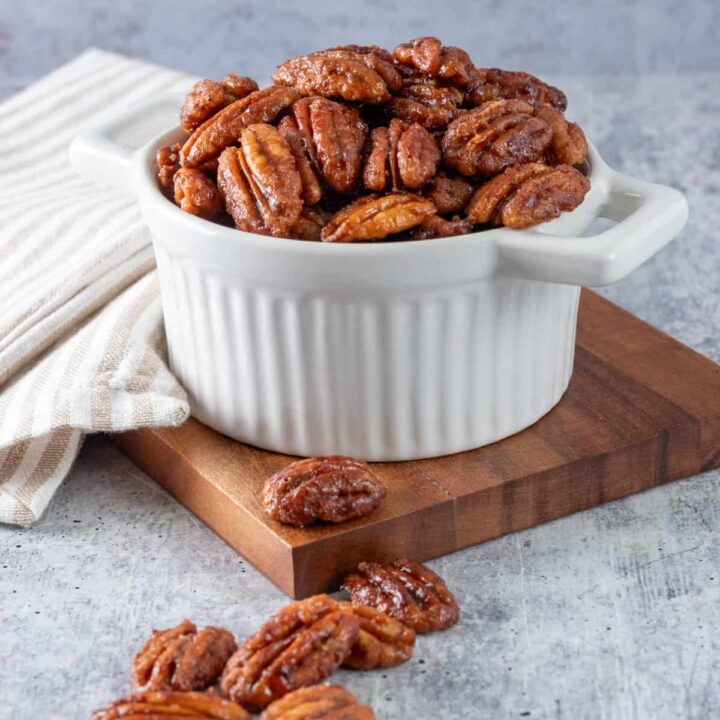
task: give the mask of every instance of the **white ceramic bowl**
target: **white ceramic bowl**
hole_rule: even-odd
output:
[[[157,135],[158,129],[175,126],[180,97],[165,97],[99,118],[76,139],[71,148],[72,163],[81,173],[136,194],[152,235],[157,260],[171,366],[190,395],[193,414],[206,424],[238,440],[272,450],[299,455],[346,454],[375,461],[416,459],[453,453],[497,441],[534,423],[560,400],[571,378],[580,286],[614,283],[642,263],[683,229],[688,207],[680,192],[613,172],[590,147],[592,189],[580,207],[553,222],[525,231],[499,229],[438,240],[359,244],[330,244],[259,236],[210,223],[183,212],[161,194],[155,178],[155,149],[185,137],[179,127]],[[612,228],[591,237],[581,236],[598,215],[618,221]],[[138,141],[154,137],[137,150]]]

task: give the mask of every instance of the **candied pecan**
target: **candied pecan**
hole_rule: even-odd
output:
[[[201,170],[192,168],[181,168],[174,174],[174,199],[181,209],[191,214],[210,220],[214,220],[221,216],[224,210],[224,204],[218,188],[214,181]]]
[[[344,58],[362,62],[369,68],[375,71],[384,81],[388,90],[393,91],[399,90],[402,86],[402,76],[395,67],[392,62],[392,58],[388,60],[370,50],[363,52],[350,49],[350,47],[336,47],[317,53],[313,53],[314,55],[318,54],[333,58]]]
[[[297,689],[272,703],[261,715],[260,720],[375,720],[375,716],[371,708],[365,705],[360,705],[352,694],[340,686],[336,685],[315,685],[310,687]]]
[[[204,122],[226,106],[259,89],[257,83],[249,77],[240,77],[230,72],[221,83],[207,79],[196,82],[186,97],[180,113],[181,125],[187,132],[192,132]]]
[[[256,91],[234,102],[222,109],[199,126],[186,141],[181,150],[181,161],[184,166],[193,167],[200,167],[217,158],[225,148],[237,142],[243,129],[253,124],[271,122],[301,95],[293,88],[272,86],[265,89]]]
[[[515,228],[523,228],[549,221],[559,216],[562,211],[571,211],[581,203],[591,184],[582,173],[568,165],[549,167],[541,163],[530,163],[510,168],[490,180],[478,189],[467,208],[467,216],[476,223],[489,223]]]
[[[346,45],[330,47],[327,51],[342,50],[350,51],[361,54],[373,54],[385,61],[389,63],[393,63],[393,56],[389,51],[375,44],[368,45],[348,44]]]
[[[227,663],[221,679],[221,688],[229,698],[257,712],[294,689],[320,682],[329,676],[348,656],[359,634],[359,622],[354,614],[337,609],[337,603],[326,595],[318,595],[286,606],[274,615],[243,643]]]
[[[424,565],[404,558],[385,565],[374,563],[359,563],[358,574],[349,575],[343,582],[342,588],[350,594],[353,604],[371,606],[391,616],[420,633],[449,628],[458,621],[459,611],[456,600],[440,577]]]
[[[196,626],[187,619],[174,628],[161,631],[154,630],[151,637],[133,659],[132,682],[133,690],[203,690],[213,685],[222,672],[226,662],[236,649],[236,643],[231,633],[224,629],[210,626],[198,631]]]
[[[389,97],[387,85],[379,73],[366,65],[362,53],[354,57],[332,56],[322,53],[290,58],[277,67],[272,79],[276,84],[295,87],[304,95],[318,95],[326,97],[338,97],[350,101],[376,103],[387,101]]]
[[[475,187],[465,179],[460,177],[451,177],[447,175],[438,173],[423,190],[423,194],[433,202],[439,214],[444,215],[459,213],[464,209],[475,191]]]
[[[567,121],[562,112],[553,106],[545,103],[536,103],[535,108],[535,115],[545,121],[550,127],[552,131],[552,139],[547,154],[551,164],[556,165],[562,164],[575,165],[581,164],[585,159],[588,149],[587,141],[581,128],[576,124]]]
[[[435,80],[425,78],[414,73],[404,79],[402,88],[390,100],[386,106],[386,113],[391,116],[397,117],[407,122],[416,122],[428,129],[443,128],[457,116],[463,100],[463,93],[456,88],[439,85]]]
[[[415,631],[387,614],[371,607],[343,602],[339,603],[341,609],[355,614],[359,621],[359,634],[350,654],[342,666],[358,670],[364,670],[380,667],[388,667],[404,663],[412,656],[415,639]]]
[[[173,186],[175,174],[180,167],[180,163],[179,154],[181,145],[177,143],[173,145],[161,147],[156,154],[156,163],[158,167],[158,179],[162,187],[170,190]]]
[[[228,147],[220,157],[218,172],[218,184],[224,196],[227,210],[233,218],[238,229],[265,234],[286,237],[300,215],[303,205],[301,197],[302,183],[289,145],[276,128],[267,124],[255,124],[243,129],[240,139],[240,148]]]
[[[387,128],[383,127],[374,128],[371,134],[363,175],[363,183],[368,190],[380,191],[390,188],[395,191],[405,189],[416,189],[427,183],[434,175],[440,161],[440,152],[432,136],[429,132],[417,123],[408,126],[395,117]]]
[[[561,110],[567,109],[567,99],[563,92],[557,88],[549,85],[532,75],[523,72],[507,71],[496,68],[475,68],[475,78],[468,96],[468,100],[471,105],[476,106],[495,99],[519,99],[534,104],[541,102],[550,104]]]
[[[321,240],[321,233],[322,229],[329,219],[330,214],[317,207],[304,207],[298,219],[288,233],[290,238],[317,241]]]
[[[475,68],[468,54],[463,50],[454,46],[447,47],[443,46],[438,38],[432,37],[422,37],[399,45],[394,49],[393,55],[397,63],[417,69],[422,74],[432,77],[437,77],[452,84],[465,87],[474,82]]]
[[[367,129],[356,110],[322,97],[301,98],[293,104],[291,109],[301,138],[304,149],[316,174],[320,176],[331,189],[339,193],[345,193],[355,189],[362,167],[362,150]]]
[[[171,720],[184,717],[190,720],[249,720],[250,716],[244,708],[234,702],[220,698],[216,694],[209,692],[145,691],[128,696],[93,714],[92,720],[116,720],[122,718],[126,720],[137,720],[167,717]]]
[[[267,514],[273,519],[284,524],[302,527],[321,521],[338,523],[369,514],[379,507],[386,494],[385,486],[366,463],[342,456],[308,458],[291,463],[267,480],[262,491],[262,504]]]
[[[492,176],[511,166],[540,159],[551,142],[552,132],[549,125],[543,120],[534,116],[534,110],[531,105],[519,100],[497,100],[463,113],[448,126],[442,141],[443,157],[447,166],[466,176],[478,174]]]
[[[432,202],[417,195],[401,193],[394,193],[380,197],[376,195],[364,196],[337,212],[326,225],[322,232],[322,240],[326,242],[348,242],[383,239],[389,235],[402,232],[419,224],[430,215],[435,214],[436,210]]]
[[[471,232],[473,227],[473,223],[467,219],[456,216],[449,220],[438,216],[430,216],[412,231],[411,238],[418,240],[433,239],[461,235]]]

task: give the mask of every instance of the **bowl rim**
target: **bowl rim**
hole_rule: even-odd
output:
[[[235,246],[292,253],[313,254],[317,253],[325,257],[346,254],[365,257],[396,257],[436,251],[441,243],[447,252],[465,249],[469,246],[477,246],[478,240],[489,243],[521,233],[530,232],[547,236],[566,235],[564,228],[573,222],[567,220],[587,207],[598,207],[607,191],[607,176],[609,169],[593,144],[588,140],[589,179],[592,186],[581,204],[571,212],[565,212],[557,219],[521,230],[499,227],[451,237],[416,240],[335,243],[264,235],[222,225],[193,215],[182,210],[163,193],[157,181],[155,156],[158,148],[187,137],[187,132],[176,126],[171,130],[160,133],[135,152],[135,176],[138,182],[138,198],[149,203],[171,225],[181,224],[201,235],[223,240]]]

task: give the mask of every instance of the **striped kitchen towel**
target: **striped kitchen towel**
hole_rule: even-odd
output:
[[[163,328],[153,254],[135,199],[81,178],[69,165],[68,146],[80,125],[100,111],[187,87],[188,77],[155,66],[92,49],[14,97],[0,105],[0,522],[28,526],[41,515],[75,459],[85,433],[121,431],[137,427],[181,424],[190,414],[185,392],[166,366]]]

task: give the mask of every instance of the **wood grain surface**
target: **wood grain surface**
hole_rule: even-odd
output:
[[[425,560],[716,467],[720,465],[720,366],[595,294],[583,290],[580,309],[574,374],[568,391],[557,407],[532,427],[505,440],[476,450],[429,460],[374,465],[389,488],[384,506],[368,517],[340,525],[324,525],[301,529],[287,528],[264,517],[257,498],[264,479],[289,462],[291,458],[234,442],[193,419],[180,428],[145,429],[114,436],[114,442],[138,465],[291,597],[299,597],[336,588],[342,576],[362,560],[380,560],[403,556]]]

